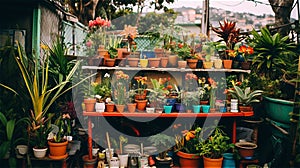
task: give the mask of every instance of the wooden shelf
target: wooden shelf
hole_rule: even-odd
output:
[[[153,117],[172,118],[179,117],[186,118],[195,117],[199,118],[210,117],[242,117],[253,116],[253,111],[249,111],[251,112],[238,112],[232,113],[234,112],[216,113],[169,113],[171,114],[163,113],[144,113],[140,112],[132,113],[122,112],[124,113],[114,112],[83,112],[84,117],[85,116],[102,117],[145,117],[149,118]]]
[[[250,73],[250,70],[234,69],[193,69],[187,68],[183,69],[175,68],[150,68],[132,67],[127,66],[125,67],[113,67],[99,66],[101,67],[95,66],[82,66],[82,69],[95,70],[116,70],[133,71],[161,71],[184,72],[192,72],[190,71],[197,72],[235,72],[246,73]]]

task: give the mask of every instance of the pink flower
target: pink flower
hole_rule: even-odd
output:
[[[93,42],[90,40],[86,42],[86,46],[89,48],[92,47]]]

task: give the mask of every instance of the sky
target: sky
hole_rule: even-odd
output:
[[[247,12],[255,14],[255,15],[270,14],[274,15],[274,13],[272,10],[270,5],[265,4],[269,4],[268,0],[255,0],[262,3],[255,3],[251,1],[245,0],[209,0],[210,7],[220,8],[223,9],[236,12]],[[196,6],[202,7],[203,1],[204,0],[174,0],[176,1],[172,4],[168,5],[168,7],[173,8],[185,6],[186,7],[198,7]],[[292,12],[291,17],[297,19],[298,17],[297,11],[297,7],[296,5],[294,9]]]

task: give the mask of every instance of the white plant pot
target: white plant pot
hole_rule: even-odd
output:
[[[154,113],[155,112],[155,108],[153,107],[146,107],[146,112],[149,113]]]
[[[97,154],[99,150],[99,148],[92,148],[92,154],[93,156],[97,156]]]
[[[95,108],[96,112],[104,112],[105,110],[105,103],[103,102],[99,103],[97,103],[95,104]]]
[[[41,149],[35,148],[33,148],[34,156],[37,158],[44,158],[46,156],[47,150],[48,148]]]
[[[128,158],[129,154],[120,154],[118,155],[119,161],[119,167],[125,167],[123,168],[128,167]]]
[[[17,145],[16,147],[18,154],[23,155],[27,154],[28,150],[28,146],[26,145]]]

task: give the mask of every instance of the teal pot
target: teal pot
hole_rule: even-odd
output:
[[[202,105],[202,109],[203,113],[209,113],[210,109],[210,105]]]
[[[193,105],[193,112],[196,113],[200,113],[201,105]]]
[[[290,118],[289,113],[293,111],[294,102],[281,99],[277,99],[268,97],[263,97],[263,101],[265,108],[268,119],[269,118],[274,121],[279,122],[285,124],[290,124]]]
[[[165,105],[164,108],[165,113],[171,113],[172,109],[173,106],[169,105]]]
[[[234,158],[233,153],[224,153],[223,156],[224,160],[223,158],[222,168],[234,168],[236,167],[235,163],[235,159]]]

